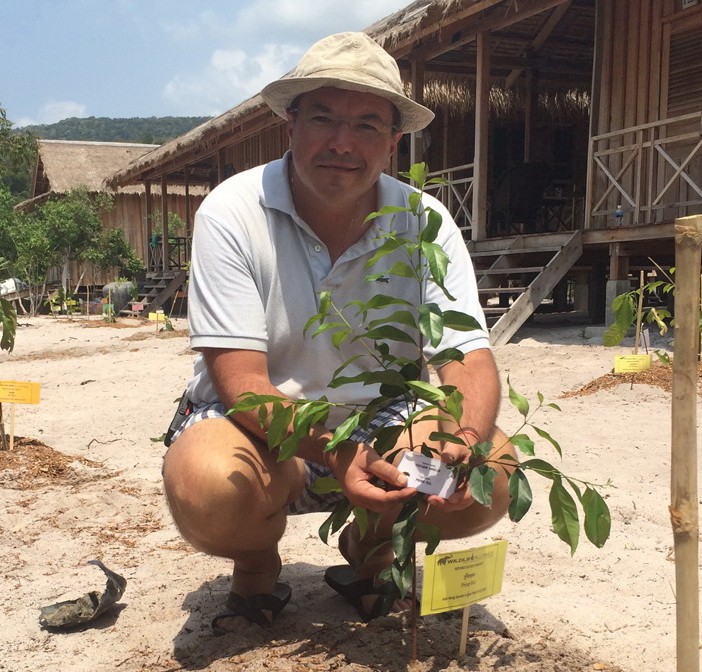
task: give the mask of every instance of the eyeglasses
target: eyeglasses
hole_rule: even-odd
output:
[[[390,132],[397,132],[395,126],[373,117],[367,118],[352,118],[342,117],[326,112],[313,109],[304,110],[290,109],[289,112],[294,115],[313,132],[321,136],[335,133],[341,125],[348,124],[351,135],[359,142],[370,142],[378,140]]]

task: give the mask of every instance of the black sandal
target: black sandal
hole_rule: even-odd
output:
[[[275,586],[272,594],[260,594],[244,597],[231,591],[227,600],[227,610],[216,615],[212,621],[212,629],[218,636],[235,631],[220,627],[219,622],[224,619],[238,616],[242,616],[250,622],[265,628],[271,627],[273,621],[290,600],[292,591],[290,585],[278,582]],[[266,615],[265,611],[271,611],[271,616]]]

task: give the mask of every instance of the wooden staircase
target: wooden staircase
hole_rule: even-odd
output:
[[[494,346],[506,344],[572,267],[582,254],[582,236],[580,231],[570,232],[523,235],[480,241],[469,241],[468,246],[475,269],[479,293],[490,331],[490,341]],[[497,296],[498,304],[490,303]]]
[[[122,314],[137,315],[145,317],[161,308],[166,301],[174,296],[183,286],[187,282],[188,272],[182,269],[181,270],[152,272],[147,273],[147,280],[140,294],[137,302],[143,305],[142,309],[137,311],[131,310],[125,310],[121,311]]]

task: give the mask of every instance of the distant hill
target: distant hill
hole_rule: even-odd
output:
[[[97,141],[102,142],[128,142],[152,144],[162,144],[185,133],[195,127],[211,119],[211,117],[177,117],[119,118],[95,117],[77,118],[73,117],[48,125],[35,125],[23,127],[19,132],[28,132],[40,139]]]

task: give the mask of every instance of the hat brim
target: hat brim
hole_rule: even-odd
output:
[[[287,112],[292,102],[300,95],[324,87],[330,87],[373,94],[388,100],[397,108],[402,121],[400,130],[404,133],[411,133],[424,129],[434,118],[434,113],[427,108],[403,95],[397,94],[384,88],[333,77],[307,77],[303,78],[283,78],[270,83],[261,92],[262,98],[277,115],[283,118],[287,118]]]

